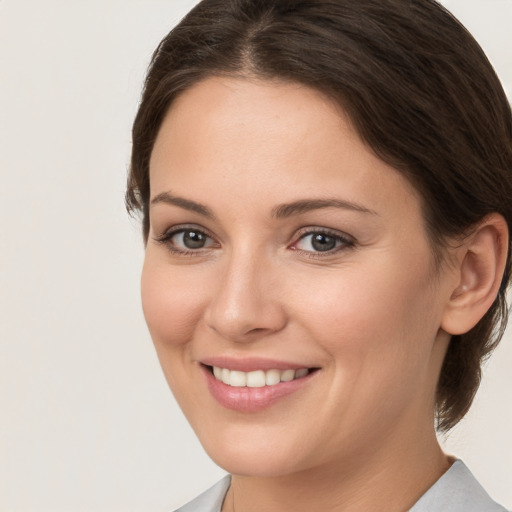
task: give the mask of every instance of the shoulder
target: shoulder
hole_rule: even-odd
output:
[[[435,512],[439,511],[454,512],[507,512],[505,508],[493,501],[476,479],[467,467],[461,460],[456,460],[451,467],[420,499],[408,512]]]
[[[227,475],[212,487],[198,496],[187,504],[174,511],[175,512],[221,512],[222,504],[223,502],[231,481],[231,476]]]

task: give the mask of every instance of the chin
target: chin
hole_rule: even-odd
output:
[[[219,466],[230,474],[263,478],[284,476],[304,469],[303,462],[297,455],[297,448],[288,451],[281,442],[272,443],[261,439],[259,443],[252,439],[250,441],[228,440],[219,443],[218,439],[214,442],[203,442],[203,447],[210,458]]]

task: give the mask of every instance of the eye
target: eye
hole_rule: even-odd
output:
[[[348,236],[346,236],[326,230],[319,230],[313,232],[309,231],[300,236],[299,240],[292,246],[292,249],[313,253],[332,253],[344,248],[353,247],[354,243]]]
[[[200,249],[205,247],[211,239],[207,235],[197,230],[186,229],[188,230],[183,230],[174,234],[170,239],[175,246],[182,247],[186,249]]]
[[[216,242],[202,230],[191,227],[184,227],[171,230],[156,239],[157,241],[167,246],[172,252],[185,254],[186,253],[194,252],[213,247],[217,247],[218,243]]]

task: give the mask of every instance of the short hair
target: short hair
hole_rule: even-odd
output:
[[[126,198],[128,210],[141,212],[145,242],[149,232],[149,161],[158,131],[171,104],[180,93],[209,76],[241,76],[300,83],[317,90],[335,100],[347,113],[360,137],[377,156],[400,172],[417,190],[421,198],[425,226],[437,265],[441,263],[448,238],[467,235],[488,214],[497,212],[505,218],[510,234],[512,223],[512,119],[510,106],[499,80],[480,46],[463,26],[445,9],[433,0],[203,0],[163,39],[153,55],[133,129],[133,143]],[[467,413],[479,386],[482,364],[501,339],[507,320],[506,292],[511,278],[511,252],[509,243],[505,271],[496,300],[477,325],[465,334],[452,336],[441,371],[436,394],[437,429],[448,431]]]

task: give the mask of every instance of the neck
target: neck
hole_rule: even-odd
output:
[[[384,449],[363,454],[359,451],[357,457],[345,459],[340,463],[317,467],[289,475],[273,477],[262,477],[233,475],[232,484],[226,497],[222,512],[254,512],[264,510],[268,512],[281,512],[285,509],[300,512],[309,512],[313,510],[322,510],[326,512],[359,512],[382,509],[382,504],[386,503],[386,510],[401,512],[410,508],[440,477],[451,465],[449,458],[442,452],[433,430],[404,443],[404,436],[397,436],[396,442],[387,441]]]

